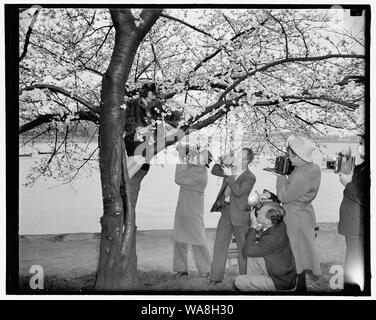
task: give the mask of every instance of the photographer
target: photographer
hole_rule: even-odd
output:
[[[203,216],[204,212],[204,194],[208,179],[207,167],[211,161],[211,154],[207,149],[198,153],[197,148],[186,148],[186,146],[178,145],[178,150],[181,163],[176,165],[175,179],[175,183],[180,186],[179,196],[175,214],[173,234],[174,245],[173,266],[173,271],[176,272],[176,276],[183,276],[188,275],[188,245],[192,245],[193,256],[199,273],[204,277],[209,276],[211,259],[210,252],[206,243],[206,235]]]
[[[312,202],[315,198],[318,192],[321,180],[321,171],[319,166],[313,163],[312,153],[314,149],[310,144],[304,142],[304,140],[295,136],[290,136],[287,141],[287,152],[294,169],[288,176],[278,174],[276,187],[278,196],[286,212],[285,220],[287,231],[295,261],[298,275],[297,291],[306,292],[306,283],[305,274],[306,270],[311,270],[314,275],[321,275],[320,263],[316,252],[315,239],[315,234],[316,218]]]
[[[251,211],[251,226],[246,236],[245,244],[243,248],[244,256],[249,257],[247,260],[247,274],[236,276],[234,286],[241,291],[264,291],[285,290],[294,289],[296,282],[296,271],[294,259],[283,219],[285,212],[283,208],[277,203],[265,203],[261,208]],[[259,225],[261,227],[258,234]]]
[[[346,253],[344,267],[344,287],[345,291],[350,291],[359,292],[363,289],[364,283],[364,209],[366,198],[366,191],[370,184],[369,175],[365,161],[355,166],[351,174],[340,173],[339,176],[340,181],[345,188],[343,194],[343,199],[340,208],[340,217],[338,227],[338,233],[345,236],[346,244]],[[361,159],[365,160],[364,136],[361,136],[358,150]]]
[[[220,283],[224,277],[225,269],[227,258],[228,250],[232,235],[234,233],[238,249],[238,254],[239,274],[246,274],[246,260],[241,249],[244,245],[245,237],[249,227],[248,197],[256,181],[256,176],[249,170],[249,166],[255,156],[251,148],[242,148],[230,159],[223,159],[223,164],[215,164],[212,169],[212,174],[224,178],[221,188],[211,209],[211,212],[221,212],[221,216],[218,222],[213,253],[213,259],[211,267],[211,276],[210,283],[215,284]]]

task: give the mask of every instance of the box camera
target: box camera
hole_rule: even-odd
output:
[[[323,161],[323,168],[331,170],[335,171],[333,172],[335,173],[339,173],[350,174],[355,164],[355,157],[353,156],[347,156],[340,153],[339,152],[338,156],[329,158],[324,158]]]
[[[199,147],[196,145],[183,144],[179,144],[176,146],[176,150],[179,151],[181,149],[183,149],[186,157],[190,152],[197,152],[199,151]]]
[[[186,145],[182,147],[185,148],[185,155],[188,155],[191,149],[192,148],[188,145]]]
[[[220,166],[225,167],[231,167],[233,166],[234,158],[234,151],[231,151],[226,154],[220,157]]]
[[[260,194],[256,191],[252,191],[248,197],[247,201],[249,209],[256,208],[254,209],[259,209],[266,203],[271,202],[280,203],[280,201],[277,195],[273,193],[266,189],[264,189],[262,194]]]
[[[291,173],[294,169],[294,167],[291,162],[291,161],[288,157],[284,156],[278,156],[275,161],[275,163],[274,168],[263,168],[263,170],[271,172],[275,172],[275,173],[283,175],[287,175]]]
[[[278,156],[275,161],[274,171],[279,174],[283,175],[287,175],[291,173],[292,172],[294,168],[292,165],[291,161],[288,157],[284,156]]]
[[[337,157],[330,157],[332,158],[326,157],[328,158],[323,158],[323,164],[322,168],[331,170],[335,170],[336,166],[337,159],[335,158]]]

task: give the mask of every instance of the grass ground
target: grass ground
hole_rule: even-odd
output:
[[[98,259],[99,236],[95,234],[64,234],[60,235],[21,236],[19,242],[20,248],[19,252],[20,264],[19,270],[20,284],[19,288],[22,293],[70,293],[88,293],[93,292],[95,283],[95,275]],[[190,254],[188,261],[189,265],[189,276],[177,278],[172,273],[172,246],[170,230],[153,230],[151,231],[138,231],[137,236],[137,244],[139,288],[133,293],[149,293],[154,294],[167,293],[180,294],[189,293],[238,294],[233,288],[233,281],[237,273],[236,267],[227,267],[225,278],[222,283],[215,285],[210,284],[208,280],[199,276],[195,269],[194,263]],[[345,246],[343,238],[336,231],[336,224],[320,224],[320,230],[317,240],[317,246],[322,268],[322,275],[318,277],[307,275],[308,294],[338,294],[338,292],[329,288],[329,281],[332,276],[329,269],[334,265],[342,265],[344,257]],[[31,275],[29,271],[32,265],[42,265],[45,275],[44,290],[37,292],[31,291],[29,284]],[[213,248],[215,229],[207,229],[207,237],[209,248]]]
[[[206,294],[210,293],[219,294],[239,294],[233,287],[233,280],[237,274],[235,269],[227,269],[225,278],[223,282],[219,284],[213,285],[209,283],[208,279],[200,277],[197,272],[191,272],[188,276],[180,277],[175,277],[173,273],[157,271],[138,271],[139,283],[137,290],[132,290],[132,293],[139,294],[147,293],[156,294],[164,293],[183,294],[187,293]],[[29,284],[29,277],[21,276],[20,281],[20,292],[25,293],[95,293],[94,287],[95,285],[95,273],[68,279],[63,279],[57,276],[46,276],[44,284],[44,289],[38,292],[30,289]],[[318,293],[323,294],[337,294],[338,292],[330,289],[329,284],[329,270],[331,263],[322,264],[323,275],[318,277],[307,275],[308,294],[314,294]],[[292,291],[287,293],[294,294]]]

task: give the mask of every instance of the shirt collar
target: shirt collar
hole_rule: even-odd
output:
[[[236,175],[237,178],[244,173],[247,169],[246,167],[245,169],[243,169],[240,173]]]

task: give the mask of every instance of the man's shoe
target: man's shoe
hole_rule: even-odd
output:
[[[216,285],[222,282],[222,280],[213,280],[211,279],[209,280],[210,284],[215,285]]]
[[[241,292],[241,290],[235,285],[235,281],[233,281],[232,287],[234,291],[239,292]]]
[[[176,272],[175,275],[177,277],[188,276],[188,272]]]

